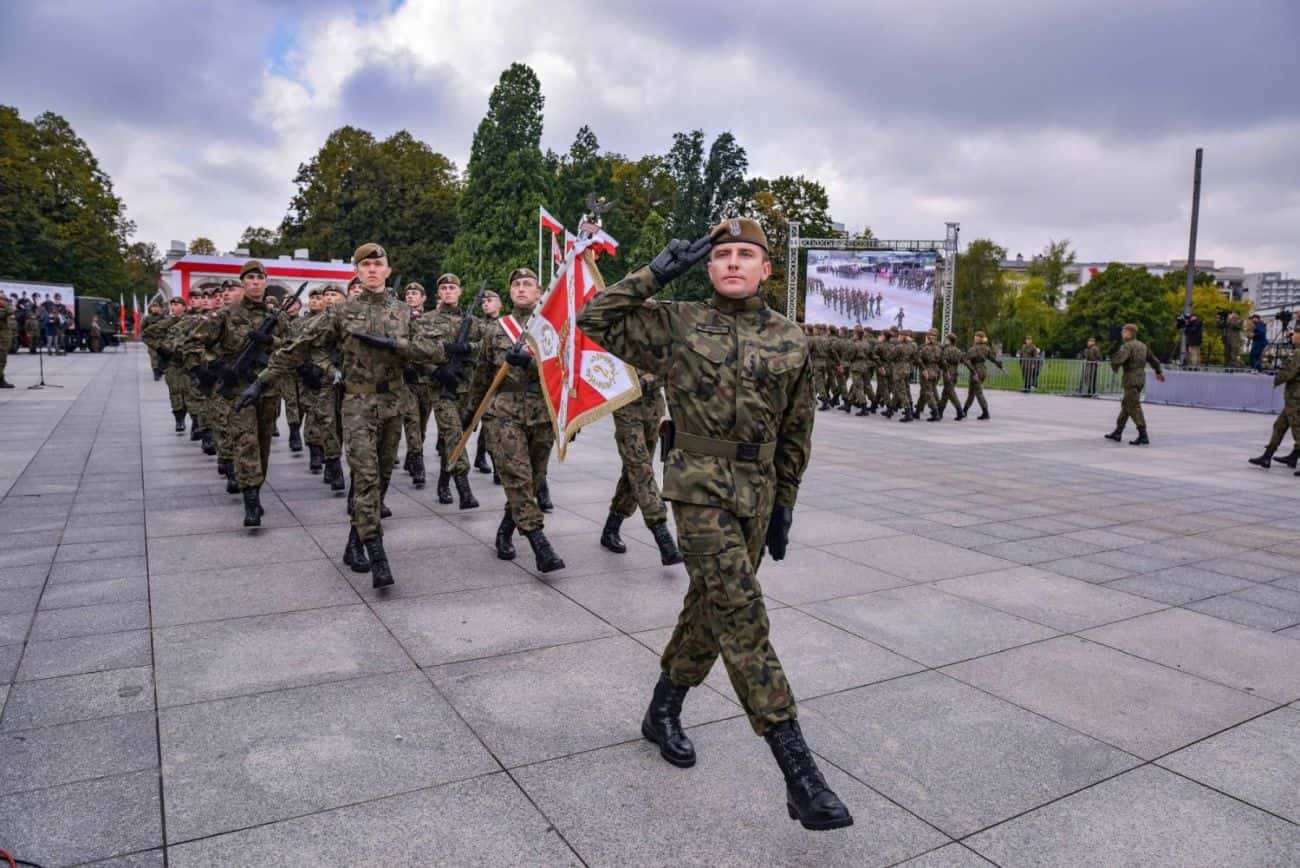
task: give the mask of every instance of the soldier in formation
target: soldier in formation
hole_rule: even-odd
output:
[[[1141,394],[1145,384],[1145,367],[1149,364],[1156,373],[1157,380],[1163,383],[1165,379],[1160,362],[1144,343],[1137,339],[1138,328],[1135,324],[1127,323],[1122,328],[1123,343],[1111,360],[1111,366],[1116,371],[1122,371],[1123,396],[1115,430],[1103,436],[1120,443],[1126,423],[1131,418],[1137,426],[1138,437],[1129,442],[1133,445],[1149,445],[1146,422],[1141,404]]]
[[[342,426],[340,414],[341,356],[337,347],[316,347],[309,351],[307,360],[299,365],[300,394],[304,411],[304,437],[309,453],[309,473],[322,473],[322,480],[335,493],[341,493],[346,486],[341,463],[342,451]],[[321,315],[329,308],[343,301],[346,296],[338,285],[330,284],[309,294],[308,310],[300,327],[305,329],[313,319]]]
[[[0,291],[0,389],[10,389],[14,388],[13,384],[8,382],[5,377],[8,353],[14,338],[16,322],[16,314],[8,296]]]
[[[697,761],[694,747],[682,729],[680,716],[686,693],[702,683],[720,655],[754,731],[766,739],[784,775],[788,814],[810,829],[832,829],[852,824],[851,814],[825,782],[799,728],[793,691],[769,638],[769,624],[757,572],[764,550],[776,560],[784,559],[799,486],[808,461],[815,410],[807,341],[798,327],[765,305],[758,287],[772,273],[767,240],[757,221],[731,218],[695,242],[673,240],[651,263],[590,299],[579,314],[578,326],[616,356],[664,381],[674,426],[664,462],[664,497],[671,502],[690,584],[676,628],[662,655],[660,676],[642,724],[642,732],[674,766],[689,767]],[[647,303],[660,289],[704,259],[715,293],[709,302]]]
[[[497,485],[501,484],[499,475],[488,459],[487,441],[487,422],[485,418],[480,424],[480,428],[476,443],[474,466],[477,471],[484,474],[492,473],[493,483]],[[487,288],[483,293],[481,306],[485,321],[484,328],[485,333],[500,328],[498,321],[501,315],[502,305],[500,294]],[[476,408],[471,405],[467,393],[466,402],[467,414],[465,421],[466,427]],[[475,371],[480,360],[477,356],[472,362],[471,372]]]
[[[484,338],[484,329],[479,319],[462,310],[459,305],[462,288],[459,276],[447,272],[437,279],[437,306],[429,320],[429,326],[435,339],[441,341],[458,340],[462,330],[471,349],[470,354],[456,359],[434,372],[436,384],[432,391],[432,413],[436,424],[437,450],[439,457],[439,474],[437,482],[437,496],[440,503],[451,504],[450,484],[456,488],[459,509],[473,509],[479,506],[469,483],[470,462],[463,451],[452,463],[447,460],[462,436],[469,403],[468,383],[475,373],[474,361]],[[467,317],[469,326],[463,329]]]
[[[164,318],[161,302],[155,300],[150,302],[145,316],[142,320],[140,333],[142,338],[152,324],[158,322]],[[155,381],[162,379],[164,373],[156,349],[145,342],[150,361],[151,370]],[[99,318],[95,317],[95,322]]]
[[[187,380],[179,359],[174,357],[168,346],[167,336],[169,331],[182,323],[187,316],[187,306],[184,297],[176,296],[169,300],[170,316],[152,322],[142,330],[142,338],[148,348],[156,354],[168,391],[170,406],[174,419],[176,433],[183,433],[186,429],[187,404],[186,395]]]
[[[429,420],[432,413],[436,387],[431,370],[418,364],[406,364],[403,369],[403,378],[405,385],[403,420],[403,428],[406,450],[403,467],[410,475],[415,488],[422,488],[427,482],[424,454],[424,444]],[[428,324],[424,322],[426,295],[424,286],[417,282],[410,282],[403,288],[403,295],[415,325],[423,329]],[[439,502],[450,503],[450,494],[443,500],[444,485],[439,479]]]
[[[917,356],[920,384],[920,395],[915,408],[915,417],[920,418],[921,411],[929,409],[927,421],[932,422],[941,420],[938,388],[942,375],[942,348],[938,343],[938,330],[932,328],[925,335],[924,342],[918,349]]]
[[[958,398],[957,385],[961,366],[967,361],[965,355],[958,345],[958,336],[954,333],[948,333],[940,355],[940,361],[943,389],[937,413],[938,419],[942,420],[947,405],[952,404],[956,422],[965,419],[965,412]]]
[[[990,416],[982,385],[987,375],[986,363],[992,363],[1001,372],[1006,372],[988,342],[986,334],[982,331],[975,331],[973,345],[966,353],[966,363],[970,373],[967,397],[962,408],[962,416],[967,416],[973,403],[978,402],[981,412],[976,420],[988,420]]]
[[[1271,438],[1260,456],[1249,459],[1250,463],[1265,468],[1271,467],[1272,459],[1295,470],[1300,454],[1300,328],[1291,333],[1292,352],[1286,364],[1275,373],[1274,386],[1284,386],[1284,405],[1274,422]],[[1292,434],[1293,448],[1288,455],[1274,459],[1276,450],[1280,447],[1288,430]]]

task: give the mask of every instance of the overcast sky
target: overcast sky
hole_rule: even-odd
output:
[[[1051,238],[1071,238],[1081,260],[1165,260],[1186,256],[1193,151],[1206,148],[1199,256],[1223,264],[1300,274],[1300,3],[1295,0],[1090,0],[1019,0],[795,3],[752,0],[729,9],[689,0],[587,3],[498,0],[224,0],[220,3],[149,0],[14,0],[0,3],[0,99],[30,118],[47,109],[66,116],[111,174],[142,239],[159,243],[207,235],[229,250],[246,224],[276,225],[286,210],[295,171],[340,124],[363,126],[381,137],[405,127],[463,166],[495,79],[510,62],[525,61],[539,74],[547,101],[544,146],[565,151],[580,124],[590,124],[605,148],[635,156],[666,151],[676,130],[732,131],[747,150],[755,175],[805,174],[827,185],[833,218],[888,238],[940,238],[947,220],[960,221],[963,242],[985,236],[1029,257]]]

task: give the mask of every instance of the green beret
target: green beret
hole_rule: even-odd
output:
[[[453,273],[445,273],[437,277],[436,286],[440,286],[446,284],[451,284],[459,287],[462,285],[459,277]]]
[[[525,267],[521,267],[513,270],[510,274],[508,282],[511,283],[518,279],[528,278],[536,282],[540,283],[535,272],[529,268]]]
[[[240,279],[251,273],[258,273],[265,277],[266,271],[260,260],[250,259],[243,266],[239,274]]]
[[[1138,325],[1131,323],[1125,323],[1120,330],[1132,330],[1136,336],[1139,331]]]
[[[500,295],[496,291],[489,289],[485,289],[483,292],[483,298],[490,298],[500,300]]]
[[[358,285],[361,283],[360,277],[355,277],[351,278],[346,287],[350,290],[351,286]]]
[[[173,296],[170,300],[170,304],[181,304],[183,305],[187,302],[183,296]]]
[[[310,288],[307,294],[309,299],[315,297],[319,297],[325,290],[320,288]]]
[[[755,219],[738,217],[723,220],[709,232],[715,246],[733,243],[749,243],[761,247],[765,252],[769,250],[768,240],[761,226]]]
[[[406,285],[403,291],[404,293],[415,289],[423,295],[426,294],[424,287],[420,283],[412,281]]]
[[[355,250],[352,259],[353,265],[358,264],[367,259],[380,258],[387,258],[387,254],[385,250],[380,244],[369,242],[361,245]]]
[[[235,280],[231,279],[226,279],[221,282],[221,287],[223,290],[230,287],[236,287],[240,286],[239,282]]]
[[[344,290],[336,284],[331,283],[321,288],[320,292],[323,294],[333,293],[342,295],[344,294]]]

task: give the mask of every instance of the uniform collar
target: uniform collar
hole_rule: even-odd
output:
[[[743,299],[734,299],[723,296],[715,292],[710,302],[711,306],[722,313],[731,314],[738,314],[744,312],[753,312],[765,308],[765,302],[759,292]]]
[[[521,316],[530,316],[534,310],[534,306],[515,305],[511,314],[517,319]]]
[[[461,313],[459,306],[455,304],[448,304],[446,305],[439,303],[436,308],[436,313],[442,314]]]
[[[363,303],[378,304],[383,304],[387,302],[389,297],[387,291],[388,290],[374,291],[364,288],[359,294],[357,300]]]
[[[240,297],[240,304],[247,308],[254,310],[265,310],[268,306],[265,295],[262,301],[258,302],[253,301],[252,299],[245,295]]]

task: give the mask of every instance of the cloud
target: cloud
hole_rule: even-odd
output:
[[[988,237],[1029,256],[1052,238],[1071,237],[1081,259],[1167,260],[1185,253],[1192,151],[1207,149],[1199,256],[1254,269],[1300,270],[1294,228],[1300,215],[1300,170],[1292,154],[1300,135],[1299,60],[1300,6],[1289,0],[1242,0],[1231,7],[1193,2],[1098,0],[1085,6],[1009,0],[972,4],[917,0],[907,4],[835,0],[799,7],[763,0],[736,12],[687,0],[642,4],[537,4],[516,0],[425,0],[317,3],[304,0],[241,0],[192,8],[136,1],[102,6],[76,3],[8,4],[0,14],[0,80],[20,84],[4,97],[30,116],[46,108],[66,115],[110,171],[145,239],[162,240],[206,234],[231,247],[246,224],[276,225],[291,197],[293,173],[338,125],[353,124],[383,136],[404,127],[464,167],[473,133],[501,69],[519,60],[538,72],[547,101],[544,146],[564,152],[580,125],[592,125],[604,147],[633,156],[666,151],[676,130],[732,131],[746,148],[755,174],[805,174],[826,183],[834,217],[886,237],[941,237],[945,220],[961,221],[963,238]]]

